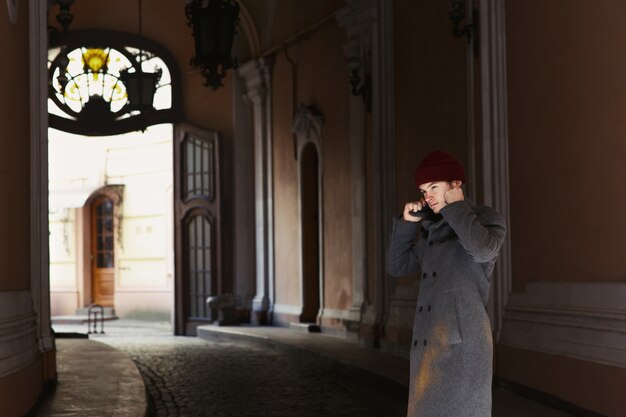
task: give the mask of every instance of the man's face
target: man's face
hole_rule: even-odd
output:
[[[418,187],[424,199],[428,206],[432,209],[434,213],[439,213],[440,210],[446,205],[444,197],[446,192],[451,189],[451,183],[444,181],[439,181],[435,182],[431,182],[422,184]]]

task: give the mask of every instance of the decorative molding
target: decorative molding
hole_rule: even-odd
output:
[[[310,141],[316,142],[318,149],[321,147],[322,139],[322,129],[324,122],[322,115],[312,106],[305,106],[304,104],[300,103],[293,119],[291,130],[297,138],[297,155],[299,155],[303,146]]]
[[[301,315],[302,311],[302,305],[296,305],[278,304],[274,304],[273,308],[273,312],[276,313],[293,315],[298,317]]]
[[[329,319],[335,319],[346,320],[355,322],[359,322],[361,319],[361,311],[353,311],[353,310],[322,308],[320,311],[320,320],[324,318]]]
[[[516,348],[526,349],[626,368],[626,283],[558,283],[554,282],[542,283],[528,283],[526,293],[512,293],[507,304],[499,343]]]
[[[30,291],[11,291],[7,292],[0,292],[0,378],[24,368],[31,364],[39,355],[37,314],[33,310],[33,304]]]
[[[9,19],[12,24],[16,24],[17,23],[18,13],[19,0],[7,0],[7,6]]]

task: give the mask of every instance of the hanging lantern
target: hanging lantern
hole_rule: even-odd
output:
[[[144,72],[143,65],[144,61],[153,57],[152,55],[141,50],[136,55],[137,65],[133,66],[134,71],[130,71],[131,67],[127,68],[120,73],[120,80],[125,85],[128,99],[127,105],[129,110],[136,110],[142,112],[154,111],[153,101],[157,86],[162,74],[162,70],[156,67],[154,72]],[[138,0],[138,19],[139,36],[142,36],[142,0]]]
[[[193,31],[195,54],[191,59],[191,65],[200,69],[205,79],[204,86],[211,86],[214,90],[223,85],[222,81],[226,75],[227,69],[236,68],[238,64],[236,58],[231,58],[231,51],[239,14],[239,6],[235,0],[192,0],[187,5],[185,10],[189,25]]]
[[[153,101],[158,82],[162,74],[162,70],[158,69],[154,72],[145,72],[138,66],[134,72],[130,72],[127,70],[120,72],[120,79],[125,86],[128,98],[128,105],[129,110],[137,110],[143,112],[154,111]]]

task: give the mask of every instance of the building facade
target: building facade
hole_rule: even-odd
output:
[[[51,317],[77,315],[94,303],[106,308],[109,316],[170,321],[173,308],[173,192],[172,143],[173,131],[171,125],[157,125],[140,132],[114,136],[89,138],[53,130],[49,131],[49,141],[50,281]]]

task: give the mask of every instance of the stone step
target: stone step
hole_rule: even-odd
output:
[[[75,315],[55,316],[51,316],[51,324],[82,324],[88,322],[88,317],[85,313],[85,315]],[[103,319],[105,321],[117,320],[119,318],[114,315],[105,315]],[[98,317],[98,321],[101,319]],[[93,314],[92,319],[93,321]]]
[[[103,307],[103,313],[105,317],[115,316],[115,309],[112,307]],[[89,307],[85,307],[81,308],[77,308],[75,311],[75,315],[83,316],[87,316],[88,315]],[[99,316],[101,310],[98,308],[92,308],[92,315],[97,312]]]
[[[289,328],[291,329],[312,333],[317,333],[321,332],[320,326],[315,323],[308,323],[302,322],[298,323],[292,322],[289,324]]]

